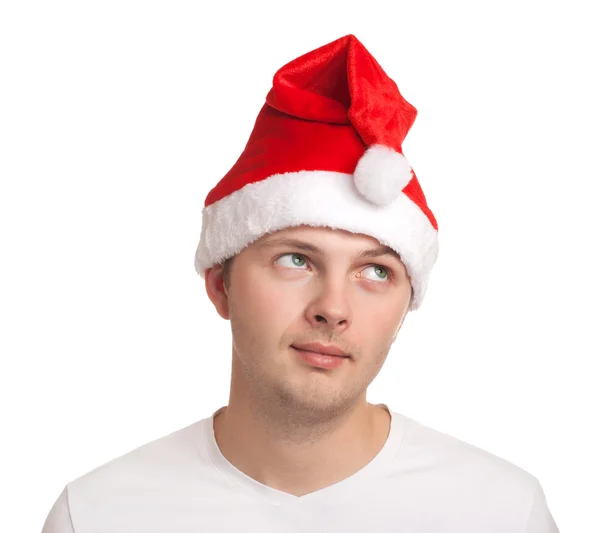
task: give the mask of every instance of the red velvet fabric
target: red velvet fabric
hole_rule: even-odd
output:
[[[416,118],[417,110],[402,97],[395,82],[387,76],[375,59],[355,36],[347,35],[295,59],[278,70],[273,79],[273,85],[259,114],[244,151],[231,169],[206,197],[205,206],[210,205],[246,185],[280,173],[317,170],[352,174],[360,158],[368,147],[374,144],[382,144],[402,153],[401,144]],[[404,191],[423,211],[437,230],[437,223],[427,204],[422,190],[414,174]]]

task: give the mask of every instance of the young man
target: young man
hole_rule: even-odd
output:
[[[408,311],[418,309],[425,295],[428,277],[437,257],[437,224],[415,175],[402,152],[401,144],[417,113],[357,38],[348,35],[289,62],[277,72],[244,152],[226,176],[208,193],[203,212],[203,226],[194,264],[219,315],[232,323],[232,371],[229,403],[205,419],[138,448],[69,483],[51,509],[43,533],[185,533],[239,531],[290,532],[533,533],[558,533],[537,478],[503,459],[423,425],[387,407],[366,402],[366,389],[381,369]]]

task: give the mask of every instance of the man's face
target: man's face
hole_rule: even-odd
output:
[[[214,290],[209,293],[220,314],[231,321],[233,344],[233,374],[232,387],[237,387],[236,395],[257,400],[264,405],[272,405],[322,418],[342,413],[351,405],[366,398],[366,389],[380,371],[408,309],[411,295],[410,281],[404,266],[396,256],[388,254],[361,258],[363,252],[384,248],[376,239],[363,235],[320,227],[301,226],[283,230],[264,236],[247,247],[235,257],[230,272],[230,286],[215,296]],[[318,368],[307,363],[291,345],[315,342],[327,345],[335,344],[352,356],[336,368],[330,369]],[[219,274],[214,272],[207,276],[207,290],[213,276]]]

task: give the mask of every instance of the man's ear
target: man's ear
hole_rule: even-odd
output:
[[[228,295],[227,290],[224,285],[223,274],[223,269],[221,264],[217,264],[205,270],[205,285],[207,294],[220,316],[225,319],[229,319],[229,314]]]

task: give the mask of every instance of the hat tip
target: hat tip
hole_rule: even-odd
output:
[[[354,172],[354,184],[363,197],[375,204],[382,206],[390,204],[397,198],[412,179],[412,170],[404,155],[384,145],[374,145],[370,146],[360,159]]]

